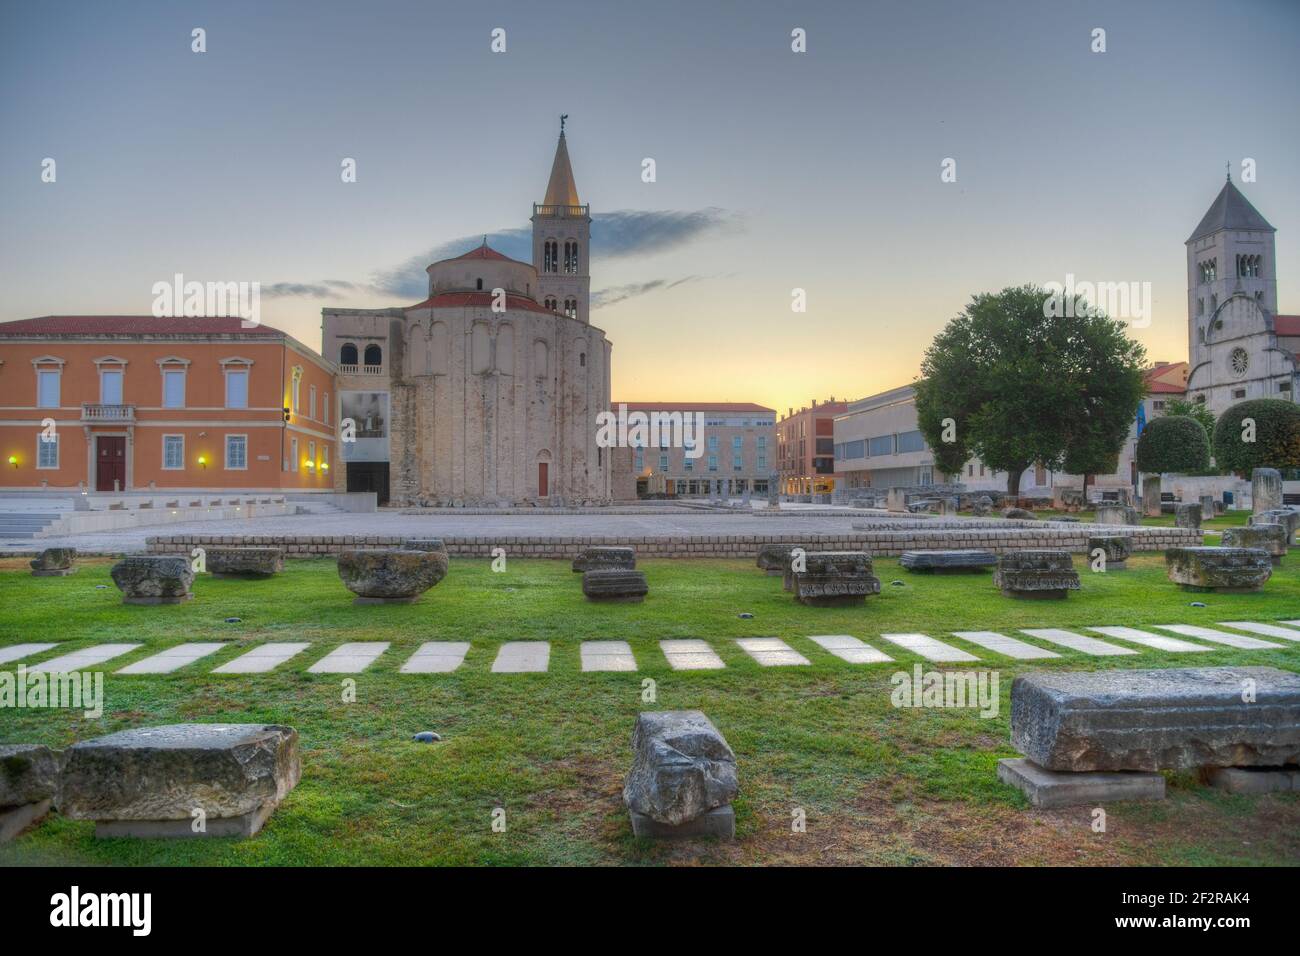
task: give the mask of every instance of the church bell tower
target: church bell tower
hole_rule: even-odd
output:
[[[567,119],[567,114],[561,116],[561,129],[544,201],[533,204],[533,262],[540,276],[538,298],[546,307],[589,323],[590,276],[589,265],[591,219],[588,206],[580,202],[569,157],[564,126]]]

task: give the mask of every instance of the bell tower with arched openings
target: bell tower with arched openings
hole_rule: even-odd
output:
[[[546,308],[576,318],[585,323],[589,322],[590,276],[590,208],[580,202],[569,157],[564,126],[568,117],[561,115],[561,129],[544,201],[533,205],[533,262],[539,274],[539,299]]]

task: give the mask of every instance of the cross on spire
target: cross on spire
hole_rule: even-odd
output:
[[[561,114],[560,119],[561,130],[560,131],[562,136],[565,131],[565,123],[568,117],[568,114]]]

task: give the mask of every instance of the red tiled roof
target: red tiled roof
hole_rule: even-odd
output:
[[[1149,393],[1181,394],[1186,391],[1185,387],[1155,380],[1150,380],[1147,384]]]
[[[0,337],[31,335],[60,335],[71,336],[94,335],[173,335],[177,334],[200,335],[237,335],[283,338],[285,333],[264,324],[249,328],[242,328],[243,321],[238,317],[213,317],[201,318],[140,316],[106,316],[68,315],[64,316],[46,316],[0,323]]]
[[[491,307],[494,297],[492,292],[450,292],[437,294],[415,305],[406,307],[406,311],[424,308],[436,308]],[[518,310],[536,312],[552,315],[560,314],[543,306],[532,299],[524,296],[506,294],[506,311]]]
[[[696,402],[613,402],[611,406],[615,409],[624,404],[629,411],[653,411],[668,412],[699,411],[743,412],[775,413],[776,410],[754,403]]]
[[[1157,362],[1154,366],[1144,371],[1143,376],[1149,393],[1166,394],[1183,394],[1186,390],[1187,362]],[[1176,377],[1181,379],[1180,383],[1162,380],[1171,373],[1182,373]]]
[[[525,263],[507,256],[484,244],[461,255],[440,261],[450,262],[466,260],[487,260],[511,262],[531,266],[531,263]]]
[[[1285,315],[1277,314],[1275,317],[1275,331],[1277,335],[1286,336],[1300,336],[1300,315]]]

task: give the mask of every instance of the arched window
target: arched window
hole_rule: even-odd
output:
[[[346,343],[340,348],[339,363],[342,365],[354,365],[358,364],[358,356],[357,345],[350,343]]]
[[[566,241],[564,248],[564,273],[575,274],[578,272],[578,243],[575,241]]]
[[[377,345],[371,344],[366,347],[364,353],[364,364],[367,366],[382,366],[382,349]]]
[[[478,278],[476,287],[478,291],[483,289],[483,282],[482,278]]]
[[[585,356],[585,352],[579,354],[579,362],[581,368],[586,366]]]
[[[551,273],[558,272],[559,265],[558,260],[558,243],[554,240],[548,240],[544,242],[543,271]]]

